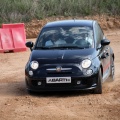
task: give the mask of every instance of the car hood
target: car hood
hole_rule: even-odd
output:
[[[97,55],[97,53],[95,49],[93,48],[89,48],[91,49],[79,49],[75,50],[77,49],[73,50],[75,49],[68,50],[70,49],[66,50],[59,50],[55,49],[51,50],[33,50],[31,54],[30,61],[35,60],[39,61],[42,64],[49,64],[54,63],[52,64],[61,63],[78,63],[84,59],[89,58],[87,59],[92,59],[96,57]]]

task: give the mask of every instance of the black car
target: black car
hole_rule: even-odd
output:
[[[26,46],[30,48],[32,52],[31,53],[29,60],[26,65],[25,70],[25,78],[27,90],[30,92],[35,91],[57,91],[78,90],[91,90],[95,93],[97,94],[101,94],[102,92],[102,82],[103,84],[106,80],[113,81],[114,79],[114,55],[113,51],[109,45],[110,41],[105,37],[103,32],[100,26],[97,21],[91,20],[61,20],[63,21],[58,21],[47,23],[42,29],[35,43],[31,42],[26,42]]]

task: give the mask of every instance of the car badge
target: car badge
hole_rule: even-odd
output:
[[[61,66],[57,66],[59,67],[56,67],[56,72],[61,72],[62,67]]]

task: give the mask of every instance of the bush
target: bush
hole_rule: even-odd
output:
[[[98,15],[105,14],[113,16],[119,16],[120,14],[120,0],[1,0],[0,3],[0,23],[8,23],[13,22],[11,23],[18,22],[26,22],[31,20],[32,19],[41,19],[45,17],[54,16],[82,16],[93,15],[100,14]]]

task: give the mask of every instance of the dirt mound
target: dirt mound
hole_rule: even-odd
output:
[[[60,16],[62,17],[59,17],[55,18],[57,17],[52,17],[41,20],[33,20],[30,22],[25,24],[27,38],[35,38],[39,35],[38,34],[43,26],[48,22],[53,21],[55,21],[67,19],[73,19],[72,17],[66,17]],[[76,17],[75,19],[88,19],[97,20],[100,24],[103,30],[115,29],[120,28],[120,17],[116,17],[112,18],[114,17],[104,16],[105,15],[101,16],[96,16],[80,17]]]

